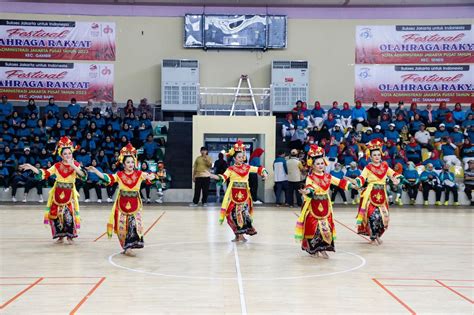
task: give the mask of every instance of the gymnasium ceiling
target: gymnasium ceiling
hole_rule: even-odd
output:
[[[49,0],[8,0],[8,2],[23,2],[46,3],[70,3],[93,4],[100,4],[153,5],[174,5],[183,6],[187,5],[200,6],[267,6],[275,7],[276,6],[293,7],[297,6],[300,7],[372,7],[379,6],[383,7],[430,6],[474,6],[474,0],[98,0],[94,1],[78,0],[65,0],[61,1]]]

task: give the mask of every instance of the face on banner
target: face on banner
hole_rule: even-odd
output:
[[[38,100],[46,100],[53,96],[58,101],[68,101],[74,97],[79,102],[84,102],[91,99],[99,101],[113,101],[114,66],[110,64],[66,63],[19,62],[0,61],[0,94],[5,95],[12,100],[27,100],[31,98]]]
[[[10,20],[0,20],[0,52],[3,59],[25,59],[90,60],[115,61],[115,23],[111,22],[88,22],[54,21]]]
[[[437,65],[439,66],[427,65],[355,65],[355,99],[362,101],[363,103],[380,102],[388,101],[393,102],[403,101],[406,103],[414,102],[423,103],[437,103],[444,101],[451,103],[459,102],[462,103],[471,103],[474,96],[474,72],[471,65]]]
[[[474,32],[470,23],[466,25],[380,25],[356,26],[356,64],[441,64],[474,63]]]

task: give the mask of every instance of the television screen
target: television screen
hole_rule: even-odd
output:
[[[203,15],[195,15],[187,14],[185,16],[185,20],[184,27],[185,25],[184,36],[184,47],[203,47]]]
[[[217,48],[221,47],[230,48],[266,48],[266,17],[259,15],[206,15],[204,21],[204,47]]]
[[[271,16],[267,16],[267,48],[286,48],[287,44],[287,20],[286,16],[280,16],[275,15]]]

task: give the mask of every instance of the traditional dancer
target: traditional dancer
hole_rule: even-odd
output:
[[[324,172],[328,164],[325,155],[324,149],[312,144],[307,154],[307,166],[312,169],[311,173],[307,176],[304,188],[298,191],[304,196],[304,202],[302,206],[301,213],[297,221],[295,233],[295,239],[301,242],[302,249],[313,255],[318,256],[320,252],[323,258],[328,259],[327,251],[335,251],[334,242],[336,234],[333,218],[333,212],[330,195],[330,190],[331,184],[336,186],[344,190],[350,190],[352,185],[345,179],[340,179]]]
[[[383,150],[382,152],[383,142],[377,138],[368,143],[366,156],[370,156],[371,162],[363,169],[362,174],[352,181],[356,187],[361,188],[365,185],[368,186],[362,190],[361,195],[357,218],[358,229],[358,233],[369,236],[372,242],[377,245],[382,244],[381,236],[388,227],[389,219],[389,212],[386,182],[388,176],[394,185],[398,185],[401,178],[401,174],[399,174],[389,167],[387,163],[382,160]]]
[[[66,236],[68,244],[73,244],[73,238],[78,237],[77,233],[80,227],[79,196],[75,186],[76,177],[84,181],[87,177],[87,172],[81,168],[80,164],[73,159],[73,153],[76,148],[68,137],[64,136],[58,142],[55,150],[61,157],[63,161],[55,163],[52,167],[45,169],[39,169],[29,164],[20,165],[20,171],[31,170],[36,174],[36,178],[42,180],[48,180],[49,177],[55,175],[56,177],[53,187],[50,191],[44,218],[44,223],[50,225],[52,233],[53,239],[58,239],[56,243],[63,243]]]
[[[244,163],[246,158],[245,151],[245,145],[239,140],[229,152],[228,155],[234,157],[234,165],[230,166],[223,174],[217,175],[211,174],[211,178],[223,182],[229,180],[230,182],[225,193],[221,208],[219,222],[221,225],[225,217],[235,235],[234,243],[240,241],[245,242],[247,241],[243,234],[254,235],[258,233],[252,225],[253,203],[248,183],[249,183],[249,173],[258,173],[265,181],[268,173],[262,166],[258,167],[248,165]]]
[[[154,173],[147,173],[137,170],[138,165],[137,156],[137,151],[130,143],[121,149],[118,160],[123,166],[124,170],[113,174],[104,174],[99,171],[93,166],[88,167],[87,170],[94,173],[103,180],[106,185],[113,185],[118,182],[119,190],[115,202],[112,208],[107,226],[107,234],[110,239],[113,233],[117,234],[120,244],[124,250],[123,254],[130,256],[136,256],[132,249],[135,248],[144,248],[143,231],[143,226],[141,217],[142,203],[140,195],[140,188],[142,181],[147,180],[151,181],[155,179]]]

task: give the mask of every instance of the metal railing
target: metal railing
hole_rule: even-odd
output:
[[[240,91],[237,87],[200,87],[198,113],[200,115],[225,115],[229,116],[233,111],[233,115],[240,116],[255,116],[256,112],[252,100],[252,94],[255,100],[258,116],[268,116],[272,115],[270,99],[270,88],[250,88],[244,87],[240,87]]]

